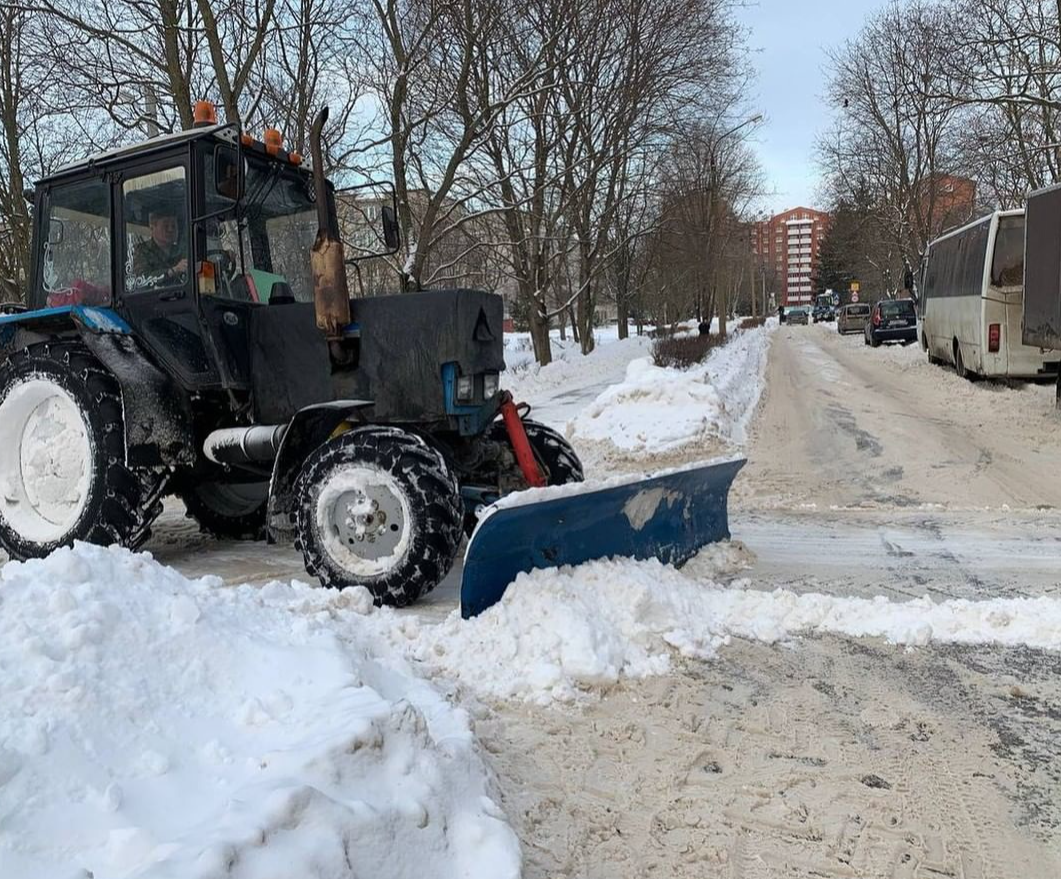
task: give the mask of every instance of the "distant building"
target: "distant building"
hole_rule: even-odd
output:
[[[829,218],[827,213],[804,207],[796,207],[755,224],[752,237],[753,254],[764,276],[774,279],[772,292],[782,305],[810,305],[814,301],[819,249]]]
[[[931,241],[948,230],[964,225],[976,216],[976,184],[974,180],[956,175],[939,173],[922,180],[919,202],[920,213],[928,225],[928,237]]]

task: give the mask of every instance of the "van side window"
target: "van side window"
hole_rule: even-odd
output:
[[[40,277],[41,291],[35,294],[38,302],[43,299],[45,307],[58,307],[83,304],[101,306],[111,303],[112,267],[110,223],[110,188],[103,180],[89,180],[54,187],[48,195],[42,238],[43,248]]]
[[[1002,287],[1018,286],[1023,283],[1024,261],[1024,218],[1020,216],[1001,218],[997,229],[991,272],[991,282],[993,286]]]

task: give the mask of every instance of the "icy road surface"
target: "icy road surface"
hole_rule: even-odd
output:
[[[522,840],[526,877],[858,877],[1056,877],[1061,874],[1061,653],[1027,647],[930,643],[912,648],[821,633],[778,645],[737,637],[707,662],[677,664],[666,674],[607,686],[606,696],[572,710],[502,702],[478,712],[475,729],[498,776],[505,811]],[[750,462],[735,484],[731,506],[732,531],[752,552],[751,567],[727,575],[748,579],[753,589],[892,601],[1061,597],[1061,426],[1049,385],[968,383],[927,362],[917,347],[870,349],[827,326],[782,327],[773,333],[763,394],[744,449]],[[621,401],[638,396],[611,390],[628,380],[629,363],[648,354],[647,339],[605,344],[588,360],[570,359],[543,371],[521,370],[510,380],[543,420],[563,430],[606,393]],[[214,573],[233,583],[305,577],[298,555],[282,548],[208,542],[170,505],[148,550],[188,575]],[[456,605],[458,571],[426,600],[399,617],[440,622]],[[693,443],[687,455],[700,458],[705,447]],[[731,359],[718,373],[739,372]]]

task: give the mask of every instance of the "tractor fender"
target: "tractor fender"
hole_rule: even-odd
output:
[[[99,361],[114,377],[120,385],[124,415],[127,463],[132,467],[170,466],[175,467],[194,467],[198,459],[190,402],[187,396],[164,371],[157,367],[136,337],[126,334],[82,332],[81,336],[86,346]]]
[[[298,411],[289,423],[273,465],[268,504],[268,538],[271,543],[290,538],[295,529],[296,496],[295,487],[304,462],[312,452],[331,437],[344,423],[356,418],[358,412],[374,405],[370,400],[339,400],[309,406]]]
[[[7,309],[0,317],[0,356],[28,345],[60,337],[79,336],[92,354],[119,384],[124,415],[126,462],[130,467],[193,466],[197,460],[190,405],[186,396],[154,362],[133,334],[133,330],[117,312],[105,307],[75,305],[32,310]]]

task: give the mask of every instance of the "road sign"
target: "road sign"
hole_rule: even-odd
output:
[[[852,293],[857,293],[860,289],[860,282],[856,281],[852,281],[850,285],[850,290],[851,288]]]
[[[859,300],[859,294],[857,289],[853,289],[851,293],[851,302],[856,304]]]

